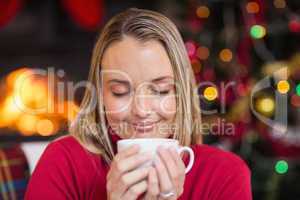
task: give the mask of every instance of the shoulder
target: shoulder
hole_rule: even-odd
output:
[[[92,194],[92,191],[100,180],[104,177],[100,156],[93,154],[85,149],[73,136],[70,135],[64,136],[54,140],[47,146],[34,170],[29,182],[27,192],[27,199],[41,199],[41,197],[47,197],[49,199],[73,199],[78,196],[81,196],[85,194]]]
[[[42,155],[41,160],[46,160],[46,159],[53,162],[63,163],[81,166],[84,165],[86,170],[86,167],[94,168],[95,167],[100,167],[98,166],[94,166],[95,165],[99,165],[100,163],[101,158],[100,156],[90,152],[79,143],[76,138],[71,135],[67,135],[58,138],[51,142],[46,148]],[[93,165],[93,166],[89,166],[89,165]]]
[[[65,175],[72,177],[76,176],[80,179],[84,179],[86,181],[91,178],[92,179],[97,176],[101,176],[103,175],[100,169],[105,168],[104,163],[100,156],[90,152],[86,149],[71,135],[67,135],[56,139],[49,144],[46,148],[38,162],[36,167],[32,175],[43,173],[42,172],[51,170],[51,174],[57,177],[62,176],[62,171],[64,171]]]
[[[231,152],[220,149],[212,146],[204,145],[196,145],[191,147],[195,154],[195,161],[190,176],[194,183],[199,185],[199,188],[204,188],[210,195],[208,199],[243,199],[247,200],[252,198],[251,189],[251,173],[245,161],[243,160],[237,155]]]
[[[209,167],[216,166],[220,166],[223,168],[222,171],[226,171],[226,168],[239,168],[244,171],[246,172],[250,172],[250,171],[247,165],[244,160],[243,160],[237,155],[229,151],[226,151],[213,146],[203,144],[201,145],[195,145],[191,147],[194,151],[196,160],[195,161],[200,163],[206,166],[211,166]]]

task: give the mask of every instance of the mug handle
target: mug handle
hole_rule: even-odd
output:
[[[189,154],[189,162],[186,168],[185,173],[186,174],[190,171],[194,163],[194,153],[192,149],[189,147],[185,146],[183,147],[179,147],[178,152],[180,154],[185,151],[186,152]]]

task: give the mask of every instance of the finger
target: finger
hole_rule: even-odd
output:
[[[123,193],[129,188],[133,185],[143,180],[144,179],[146,179],[149,173],[150,168],[148,167],[142,167],[144,168],[140,168],[125,174],[120,178],[120,186],[118,190],[118,192]]]
[[[145,192],[146,192],[148,185],[147,186],[147,181],[145,180],[143,181],[138,183],[130,187],[125,193],[122,197],[121,199],[130,200],[135,200],[141,195]]]
[[[145,199],[156,199],[156,198],[159,194],[160,193],[159,186],[158,178],[155,168],[151,167],[149,171],[148,180],[148,187],[147,196],[146,194],[147,198]]]
[[[117,161],[122,159],[133,155],[138,153],[140,150],[140,146],[138,145],[132,145],[129,147],[124,149],[115,156],[114,159],[115,160]]]
[[[172,147],[168,149],[169,152],[177,167],[178,171],[179,175],[178,173],[177,191],[177,195],[180,196],[183,192],[184,185],[185,179],[185,171],[186,169],[185,165],[177,151],[174,147]]]
[[[155,166],[157,173],[160,187],[160,191],[163,192],[168,192],[172,190],[173,190],[173,186],[169,176],[166,168],[160,157],[161,156],[157,156],[157,158],[155,160]]]
[[[184,171],[185,171],[186,167],[183,161],[177,151],[176,148],[172,147],[171,146],[170,150],[172,157],[174,160],[177,166],[179,166],[180,169]]]
[[[137,154],[127,158],[119,161],[120,162],[115,163],[116,172],[115,173],[115,177],[118,177],[127,172],[135,169],[144,163],[148,161],[152,158],[152,155],[150,153],[146,152],[146,153]]]
[[[131,146],[127,148],[126,148],[120,152],[115,155],[111,164],[111,167],[115,165],[121,160],[127,157],[134,155],[138,153],[140,149],[140,146],[138,145],[133,145]],[[107,179],[111,179],[110,178],[112,174],[113,170],[109,170],[109,171],[107,175]]]
[[[169,175],[172,180],[173,184],[177,186],[179,181],[180,176],[184,175],[182,174],[181,174],[180,170],[176,164],[173,158],[171,152],[164,148],[159,148],[158,151],[159,154],[162,159],[163,162],[167,169]]]

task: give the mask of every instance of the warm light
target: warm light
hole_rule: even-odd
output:
[[[15,102],[15,100],[13,96],[10,96],[6,98],[2,106],[1,105],[0,116],[0,127],[10,126],[13,122],[17,120],[21,113],[21,111],[17,106]]]
[[[231,50],[229,49],[223,49],[219,54],[220,59],[224,62],[230,62],[232,59],[233,55]]]
[[[58,112],[59,114],[64,116],[64,118],[68,120],[69,121],[70,121],[74,120],[77,115],[79,111],[79,106],[77,106],[74,102],[68,101],[66,102],[60,103],[58,108],[59,108]]]
[[[293,19],[290,21],[289,22],[288,26],[291,32],[295,32],[296,33],[300,32],[300,20],[294,19]]]
[[[282,94],[286,94],[289,90],[290,89],[290,85],[289,85],[288,81],[284,80],[282,80],[278,82],[277,86],[277,90]]]
[[[197,16],[200,18],[208,18],[210,14],[210,11],[208,7],[206,6],[199,6],[196,11]]]
[[[252,38],[253,37],[255,39],[260,39],[264,37],[266,35],[266,31],[265,27],[264,27],[260,25],[253,25],[250,30],[250,34]]]
[[[24,135],[34,135],[32,134],[36,133],[36,128],[37,118],[36,116],[27,114],[23,114],[19,119],[16,124],[19,131]]]
[[[269,97],[264,98],[260,99],[259,99],[257,103],[257,107],[256,105],[258,111],[267,115],[272,114],[275,108],[275,104],[273,99]]]
[[[201,63],[196,59],[192,59],[191,63],[194,73],[196,74],[200,73],[201,67]]]
[[[292,95],[291,100],[291,104],[296,107],[300,107],[300,96],[296,95]]]
[[[204,96],[207,100],[212,101],[216,99],[218,95],[218,92],[216,88],[211,86],[209,87],[207,87],[204,91]]]
[[[209,54],[209,50],[208,48],[204,46],[200,46],[197,50],[197,57],[201,60],[206,60],[208,58],[210,53]]]
[[[285,0],[274,0],[273,3],[274,7],[279,9],[287,7],[286,6],[286,4]]]
[[[43,120],[39,120],[36,125],[36,130],[40,135],[44,136],[48,136],[53,134],[54,132],[54,126],[53,122],[47,119],[41,119]]]
[[[258,13],[260,9],[259,4],[255,2],[248,2],[246,6],[246,9],[248,13],[255,14],[253,13]]]
[[[36,77],[34,71],[34,70],[23,68],[12,72],[6,77],[6,81],[4,87],[6,91],[0,91],[3,96],[0,103],[0,128],[6,128],[15,129],[25,136],[32,135],[37,133],[43,135],[50,135],[56,133],[60,127],[58,122],[72,121],[77,115],[79,108],[74,102],[65,100],[60,103],[56,102],[53,91],[48,94],[47,77]],[[44,118],[51,117],[51,120],[40,120],[41,115]],[[49,105],[54,107],[50,110],[48,109]],[[56,108],[60,109],[62,107],[64,108],[56,112]]]
[[[13,88],[17,85],[20,85],[20,83],[18,83],[17,79],[22,80],[26,79],[25,78],[25,77],[29,77],[32,73],[33,72],[29,69],[25,68],[21,68],[21,69],[16,70],[12,72],[6,77],[6,81],[7,87]]]

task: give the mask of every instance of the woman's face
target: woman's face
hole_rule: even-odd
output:
[[[173,121],[175,117],[176,111],[175,82],[172,67],[167,53],[162,44],[157,41],[153,40],[145,42],[140,42],[132,37],[124,37],[123,40],[113,43],[105,50],[101,64],[101,74],[103,78],[103,97],[106,117],[109,125],[121,138],[142,138],[157,137],[164,138],[169,137],[172,133]]]

